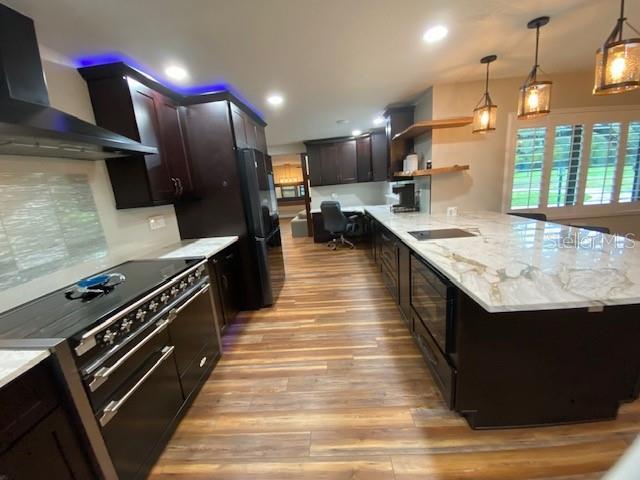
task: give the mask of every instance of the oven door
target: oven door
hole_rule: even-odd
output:
[[[102,428],[102,434],[120,480],[135,478],[151,466],[155,460],[158,453],[157,446],[180,409],[183,399],[175,363],[174,348],[170,343],[166,330],[161,334],[155,336],[146,347],[154,351],[147,359],[114,393],[107,404],[98,411],[97,418]],[[164,344],[157,350],[160,343]]]

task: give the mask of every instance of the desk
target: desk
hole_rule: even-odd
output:
[[[324,228],[324,223],[322,214],[320,208],[313,208],[311,212],[313,224],[313,237],[315,243],[323,243],[331,240],[331,235]],[[364,215],[364,207],[342,207],[342,212],[348,217],[352,215]]]

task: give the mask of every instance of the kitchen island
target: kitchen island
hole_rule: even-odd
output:
[[[634,240],[492,212],[479,212],[456,216],[432,215],[421,213],[391,213],[388,206],[365,207],[372,233],[372,253],[385,281],[396,300],[449,406],[464,416],[473,428],[486,428],[554,424],[615,418],[620,402],[632,401],[638,397],[640,373],[640,255]],[[444,238],[421,240],[426,236],[440,236]]]

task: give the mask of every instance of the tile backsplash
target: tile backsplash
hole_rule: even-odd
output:
[[[18,285],[76,263],[105,256],[108,252],[107,244],[90,186],[88,176],[84,174],[67,174],[35,172],[0,173],[0,291]]]

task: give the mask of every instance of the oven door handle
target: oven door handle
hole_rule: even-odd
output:
[[[172,309],[171,312],[172,312],[176,315],[180,313],[189,305],[194,301],[202,294],[209,290],[209,284],[206,284],[196,293],[176,309]]]
[[[161,350],[162,355],[158,360],[135,384],[130,390],[117,401],[112,401],[104,408],[103,413],[99,420],[100,425],[103,427],[107,425],[117,414],[119,410],[127,401],[155,371],[173,352],[175,347],[173,346],[166,346]]]
[[[89,384],[89,388],[91,392],[96,391],[109,377],[112,374],[147,343],[156,336],[166,329],[175,316],[170,313],[169,316],[156,324],[156,328],[148,335],[125,354],[117,360],[114,364],[109,367],[102,367],[95,373],[93,379]]]

